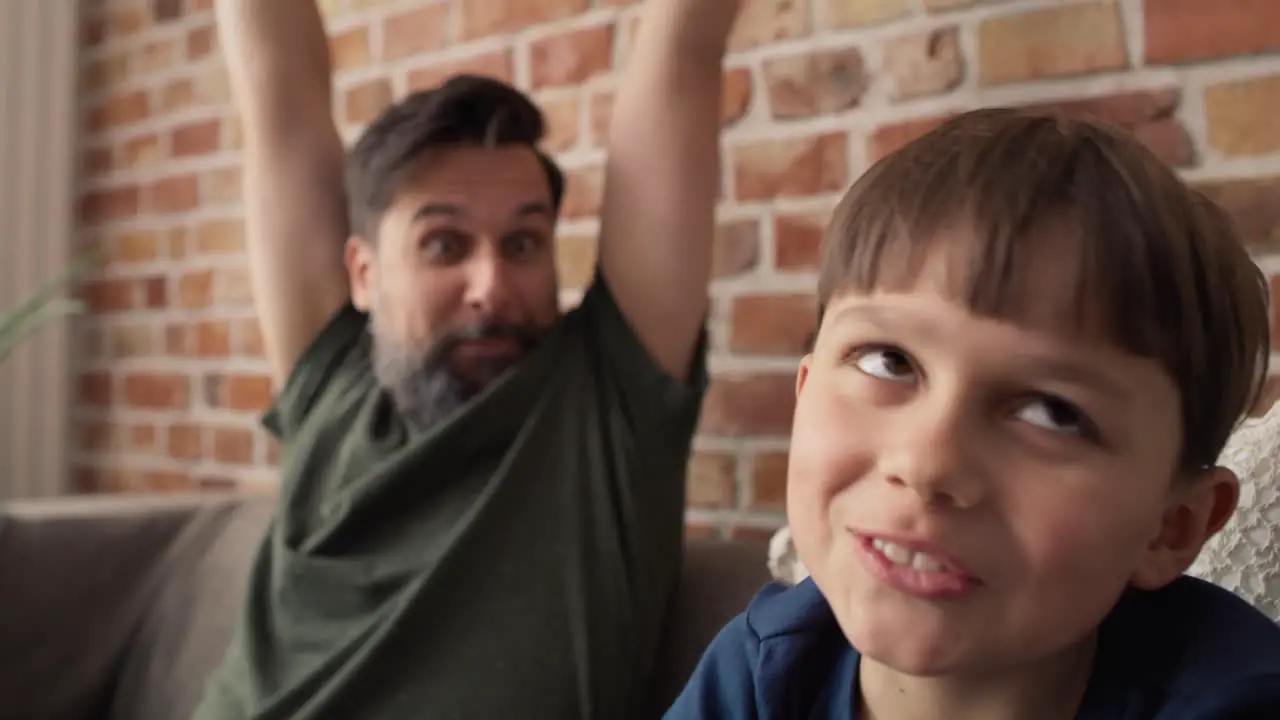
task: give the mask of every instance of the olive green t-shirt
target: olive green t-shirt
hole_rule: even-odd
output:
[[[685,468],[706,383],[704,334],[687,383],[671,378],[652,362],[599,275],[579,306],[566,314],[528,357],[447,419],[425,430],[408,426],[373,378],[367,318],[349,306],[340,311],[306,351],[266,419],[284,443],[281,504],[253,565],[246,604],[231,647],[195,715],[197,719],[490,720],[621,720],[644,716],[668,602],[677,582],[682,545]]]

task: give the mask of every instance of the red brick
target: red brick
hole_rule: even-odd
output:
[[[773,436],[784,435],[789,431],[795,403],[795,377],[789,373],[737,374],[713,377],[705,399],[701,419],[700,431],[705,434],[719,436]]]
[[[543,113],[546,124],[546,133],[542,143],[543,149],[550,153],[562,152],[575,146],[579,138],[581,109],[580,95],[576,92],[566,93],[558,92],[537,98],[537,103]]]
[[[346,90],[343,95],[343,105],[344,109],[343,118],[344,122],[354,124],[363,124],[371,121],[393,102],[393,92],[390,82],[385,79],[377,79],[358,84]]]
[[[153,409],[181,409],[188,406],[190,399],[189,379],[184,375],[159,372],[132,372],[124,376],[122,384],[122,397],[125,404],[135,407]]]
[[[777,214],[774,219],[774,258],[776,267],[781,270],[793,271],[817,269],[820,257],[821,244],[830,212],[821,213]]]
[[[194,210],[198,205],[198,182],[196,174],[189,173],[163,178],[152,184],[148,189],[149,201],[148,205],[150,210],[157,213],[176,213]]]
[[[734,297],[731,310],[732,322],[728,349],[736,353],[799,356],[807,352],[809,340],[815,330],[816,318],[816,298],[811,294],[796,294],[774,295],[751,294]]]
[[[1256,254],[1280,253],[1280,175],[1259,178],[1216,181],[1198,183],[1195,187],[1231,214],[1249,250]]]
[[[227,374],[207,376],[205,386],[206,401],[214,407],[232,410],[258,412],[264,411],[269,405],[272,399],[272,385],[270,377],[262,374]]]
[[[150,4],[153,18],[158,23],[170,22],[181,18],[184,10],[184,0],[152,0]]]
[[[159,258],[159,238],[155,232],[144,230],[137,230],[122,233],[113,239],[110,257],[111,262],[124,263],[149,262]]]
[[[437,87],[448,77],[458,74],[471,74],[492,77],[510,83],[513,78],[512,62],[509,50],[501,50],[438,63],[410,70],[407,76],[408,90],[415,91]]]
[[[462,40],[502,34],[582,13],[588,9],[589,0],[468,0],[460,4]]]
[[[751,508],[759,510],[785,510],[788,454],[784,451],[759,454],[753,458],[751,476],[752,497]]]
[[[730,508],[736,504],[736,459],[732,454],[724,453],[695,452],[689,460],[687,471],[686,505],[690,507],[709,508]]]
[[[737,220],[718,223],[713,244],[712,275],[718,279],[743,274],[755,268],[758,264],[760,248],[760,235],[759,222],[755,220]]]
[[[133,124],[145,120],[150,114],[150,102],[147,93],[141,90],[135,90],[110,97],[88,110],[87,127],[91,133],[101,132],[107,129]]]
[[[700,541],[718,541],[723,539],[724,534],[721,528],[715,525],[702,522],[692,521],[687,521],[685,525],[684,534],[686,539]]]
[[[188,123],[177,127],[172,132],[170,140],[171,153],[176,157],[185,157],[209,154],[217,151],[220,145],[221,133],[221,122],[217,119],[207,119]]]
[[[988,86],[1043,78],[1077,75],[1125,68],[1128,63],[1124,31],[1118,6],[1111,0],[1094,0],[989,17],[980,22],[977,31],[979,84]]]
[[[189,60],[198,60],[212,53],[216,42],[215,27],[211,24],[193,28],[189,31],[186,41],[186,55]]]
[[[134,308],[137,304],[137,287],[133,280],[113,278],[107,279],[86,281],[80,285],[78,293],[89,311],[95,313],[115,312]]]
[[[535,88],[564,85],[581,84],[593,77],[608,72],[611,64],[613,25],[600,26],[576,29],[541,38],[531,43],[529,51],[531,84]]]
[[[737,52],[776,41],[804,37],[811,32],[810,20],[812,13],[809,0],[744,0],[743,7],[729,40],[730,52]]]
[[[334,70],[338,72],[364,66],[370,62],[371,56],[369,30],[367,26],[358,26],[344,31],[330,38],[329,45],[332,66]]]
[[[108,147],[89,147],[83,149],[80,167],[85,176],[92,178],[104,175],[112,171],[114,164],[114,159],[112,149]]]
[[[596,216],[599,210],[603,192],[603,167],[596,165],[566,170],[566,185],[561,212],[562,218],[573,219]]]
[[[193,346],[192,351],[195,355],[205,357],[224,357],[231,354],[231,330],[230,323],[225,320],[204,320],[196,323],[193,329]]]
[[[963,78],[965,67],[959,47],[958,30],[954,27],[936,29],[892,38],[883,45],[883,71],[889,78],[891,87],[890,98],[899,101],[947,92],[957,87]]]
[[[80,218],[86,225],[132,217],[138,214],[141,202],[140,189],[134,185],[117,187],[91,191],[82,196],[79,211]]]
[[[198,460],[204,457],[202,427],[189,423],[180,423],[169,426],[166,435],[166,452],[169,457],[176,460],[191,461]]]
[[[1272,0],[1214,0],[1211,5],[1203,0],[1144,0],[1145,61],[1149,64],[1187,62],[1274,51],[1280,48],[1280,5]]]
[[[177,303],[178,307],[191,309],[207,307],[212,303],[214,274],[212,270],[206,269],[188,271],[177,278]]]
[[[250,464],[253,460],[253,432],[240,428],[216,428],[213,430],[212,445],[213,459],[221,463],[234,464]]]
[[[765,140],[736,146],[730,150],[737,198],[741,200],[763,200],[778,197],[804,196],[843,189],[848,179],[846,136],[842,133],[827,133],[819,135],[779,140]]]
[[[445,44],[447,37],[449,4],[435,3],[390,15],[383,20],[383,59],[394,60],[441,49]]]
[[[765,59],[763,66],[763,76],[773,117],[783,119],[798,118],[830,113],[856,106],[867,88],[868,82],[861,53],[855,47],[841,50],[829,50]]]
[[[79,404],[99,407],[111,405],[114,398],[112,376],[106,372],[83,372],[76,379],[76,399]]]
[[[162,276],[153,276],[141,280],[144,307],[148,309],[161,309],[168,305],[167,279]]]

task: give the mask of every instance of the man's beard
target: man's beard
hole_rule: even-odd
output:
[[[518,362],[537,343],[542,331],[532,326],[490,321],[450,331],[423,346],[410,346],[399,340],[379,322],[376,314],[371,318],[370,329],[373,336],[373,366],[375,375],[380,384],[391,396],[398,410],[419,427],[429,427],[446,418]],[[519,350],[513,356],[477,361],[464,376],[450,363],[454,352],[462,343],[475,340],[501,340],[513,342]]]

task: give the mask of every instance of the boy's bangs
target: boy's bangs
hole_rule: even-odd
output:
[[[841,292],[906,291],[915,285],[928,261],[943,262],[946,293],[976,314],[1105,340],[1140,356],[1171,360],[1182,353],[1168,344],[1182,334],[1182,319],[1195,316],[1185,284],[1191,279],[1178,271],[1190,258],[1175,257],[1190,247],[1158,236],[1153,227],[1178,232],[1167,220],[1174,207],[1160,207],[1160,198],[1137,198],[1132,179],[1119,173],[1103,138],[1089,137],[1089,129],[1063,124],[1052,118],[1037,118],[980,143],[947,142],[946,128],[925,147],[909,146],[868,172],[850,192],[835,213],[825,241],[819,293],[822,305]]]

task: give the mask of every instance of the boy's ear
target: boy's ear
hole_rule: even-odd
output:
[[[1239,496],[1239,480],[1230,469],[1216,467],[1198,472],[1193,478],[1177,480],[1179,487],[1172,492],[1168,506],[1163,515],[1158,536],[1152,540],[1140,565],[1130,582],[1135,586],[1144,589],[1157,589],[1171,582],[1184,573],[1196,559],[1205,542],[1222,529],[1235,511]]]
[[[811,353],[805,355],[801,360],[797,371],[796,386],[795,391],[798,398],[807,379],[811,366],[813,357]]]

